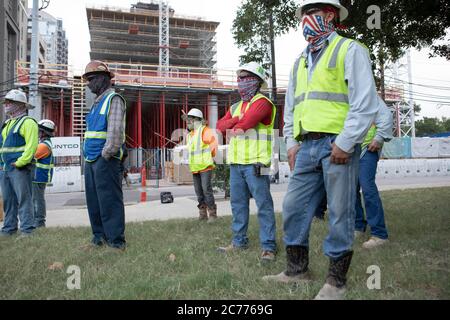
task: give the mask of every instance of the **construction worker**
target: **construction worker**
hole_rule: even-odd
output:
[[[287,255],[287,270],[277,275],[264,277],[264,280],[287,283],[292,282],[301,282],[308,279],[309,251],[309,233],[314,214],[320,205],[325,190],[327,195],[329,222],[329,232],[324,242],[323,249],[329,260],[328,278],[315,299],[342,299],[346,290],[346,281],[353,254],[356,191],[361,145],[375,119],[378,109],[378,97],[368,50],[356,41],[342,37],[335,32],[335,25],[349,16],[347,9],[340,4],[339,0],[305,0],[295,14],[302,22],[304,35],[309,44],[294,64],[286,96],[284,133],[287,141],[290,166],[294,169],[283,204],[284,241]]]
[[[231,245],[217,249],[222,252],[228,252],[248,248],[249,242],[247,235],[249,216],[249,201],[252,196],[255,200],[258,210],[258,216],[260,227],[260,240],[262,248],[261,261],[274,261],[277,249],[276,242],[276,224],[272,197],[270,191],[270,180],[269,171],[272,155],[273,130],[276,114],[276,108],[272,102],[260,92],[261,88],[267,88],[266,71],[256,61],[244,65],[237,70],[239,93],[241,97],[241,101],[232,106],[226,115],[218,122],[217,127],[220,132],[230,138],[227,161],[230,165],[230,181],[231,203],[233,218],[232,225],[233,239]]]
[[[393,137],[393,119],[392,114],[384,102],[379,97],[379,110],[375,121],[362,145],[362,151],[360,160],[359,181],[357,189],[355,232],[355,236],[359,238],[363,236],[369,224],[371,231],[371,236],[369,240],[363,243],[363,248],[370,249],[386,244],[388,240],[388,234],[385,222],[383,206],[376,183],[377,164],[380,158],[382,149],[384,142],[390,141]],[[361,200],[360,188],[364,199],[366,219],[364,217],[364,211]]]
[[[98,247],[105,244],[113,249],[125,250],[126,246],[125,235],[125,221],[122,185],[123,171],[122,161],[125,139],[125,126],[126,102],[124,98],[115,92],[112,86],[112,80],[114,76],[106,64],[100,61],[92,61],[87,65],[83,78],[92,92],[97,96],[89,113],[86,117],[86,129],[84,145],[86,198],[93,235],[91,245]]]
[[[36,165],[33,180],[33,184],[32,188],[33,192],[34,218],[35,227],[38,228],[45,227],[46,217],[46,211],[45,192],[47,184],[52,182],[54,166],[54,161],[51,138],[54,136],[55,128],[55,123],[47,118],[38,123],[40,144],[39,144],[35,155]]]
[[[218,144],[213,131],[207,127],[202,111],[194,108],[190,110],[188,114],[182,117],[187,123],[188,130],[190,131],[187,137],[187,141],[189,156],[189,166],[193,176],[195,191],[198,199],[199,217],[201,221],[207,220],[209,224],[213,222],[217,219],[217,207],[215,202],[212,184],[212,177],[215,166],[214,160],[217,150]]]
[[[12,90],[7,93],[4,103],[5,112],[8,120],[2,126],[0,141],[0,180],[5,214],[3,227],[0,233],[0,237],[6,237],[14,235],[18,229],[18,218],[20,222],[21,237],[26,237],[31,235],[35,229],[32,197],[32,184],[33,158],[38,145],[38,124],[34,119],[28,116],[28,110],[33,108],[28,102],[25,93],[20,90]]]

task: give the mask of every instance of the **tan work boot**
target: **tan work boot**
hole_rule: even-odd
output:
[[[261,254],[261,260],[264,262],[271,262],[275,260],[276,256],[275,251],[263,250]]]
[[[213,223],[218,219],[217,214],[217,205],[215,205],[211,208],[207,207],[208,215],[209,213],[208,223]]]
[[[309,253],[308,248],[300,246],[286,246],[287,260],[287,269],[279,274],[275,275],[266,276],[262,278],[265,281],[272,281],[282,283],[294,283],[312,280],[308,271],[309,257]]]
[[[346,291],[346,287],[338,288],[327,283],[325,283],[325,284],[318,294],[315,298],[315,300],[343,300]]]
[[[362,247],[366,249],[372,249],[383,245],[387,243],[388,241],[387,239],[383,239],[376,237],[372,236],[368,241],[363,243]]]
[[[202,221],[206,221],[208,218],[207,210],[207,206],[205,205],[200,205],[198,206],[199,210],[199,220]]]
[[[347,279],[346,276],[348,272],[352,258],[354,252],[350,251],[345,254],[341,257],[337,259],[330,259],[330,263],[328,276],[325,284],[318,294],[315,298],[315,300],[343,300],[346,290],[346,283]]]
[[[225,253],[229,253],[236,252],[240,251],[245,250],[248,248],[246,247],[240,247],[236,246],[233,244],[230,245],[225,247],[218,247],[217,250],[218,252]]]

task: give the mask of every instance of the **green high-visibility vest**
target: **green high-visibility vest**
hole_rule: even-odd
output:
[[[366,148],[373,140],[375,138],[377,131],[377,129],[375,125],[373,125],[370,129],[361,147],[362,147],[362,149]]]
[[[348,39],[337,35],[325,50],[315,68],[310,79],[306,62],[307,57],[303,55],[297,60],[293,70],[295,94],[294,125],[294,138],[300,141],[300,135],[304,132],[319,132],[335,134],[340,134],[344,127],[344,124],[350,107],[349,102],[349,92],[347,84],[345,80],[345,59],[349,46],[354,40]]]
[[[249,130],[244,134],[233,137],[230,141],[228,151],[227,160],[229,164],[239,164],[246,165],[260,163],[269,166],[271,163],[272,153],[273,131],[276,114],[276,107],[270,99],[261,94],[257,94],[249,103],[246,112],[251,108],[254,102],[260,99],[266,99],[272,106],[272,116],[271,123],[267,125],[260,123],[254,128]],[[233,117],[239,117],[241,114],[244,102],[242,101],[232,107],[230,111]]]
[[[188,140],[189,160],[189,165],[191,172],[199,172],[204,170],[210,167],[216,167],[212,156],[210,147],[208,144],[204,143],[202,138],[204,130],[206,129],[206,126],[201,126],[200,128],[195,130],[193,135],[189,134],[187,140]]]

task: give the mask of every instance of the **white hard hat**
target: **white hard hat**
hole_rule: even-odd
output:
[[[22,91],[17,89],[12,89],[14,90],[9,91],[5,97],[5,98],[3,99],[21,103],[22,103],[29,109],[34,109],[34,106],[31,106],[28,102],[26,94]]]
[[[192,109],[191,109],[187,115],[184,115],[184,120],[188,119],[186,118],[189,117],[195,117],[204,120],[203,113],[201,110],[194,108]]]
[[[48,133],[54,133],[56,126],[54,122],[50,120],[46,119],[39,121],[38,125],[40,129],[41,129],[47,132]]]
[[[268,84],[267,83],[267,75],[266,71],[261,65],[256,62],[250,62],[248,63],[243,65],[237,70],[237,74],[239,77],[240,72],[243,71],[247,71],[252,73],[259,77],[264,83],[262,87],[263,88],[267,88]]]
[[[296,15],[300,20],[302,17],[302,10],[305,6],[313,4],[328,4],[333,6],[339,9],[339,17],[341,22],[347,18],[348,16],[348,10],[342,5],[341,4],[339,0],[304,0],[301,6],[297,9],[296,14]]]

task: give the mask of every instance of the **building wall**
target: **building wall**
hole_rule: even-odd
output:
[[[39,32],[41,40],[45,43],[45,62],[49,64],[61,64],[68,65],[68,41],[65,32],[63,28],[63,22],[61,19],[57,19],[49,14],[45,12],[41,11],[40,13]],[[28,22],[29,27],[28,32],[31,33],[31,16]],[[28,52],[28,57],[30,54]]]
[[[26,53],[26,32],[24,36],[24,30],[26,31],[26,22],[24,25],[24,18],[26,15],[20,4],[21,2],[25,9],[27,6],[27,0],[4,0],[0,2],[0,40],[2,44],[0,47],[0,61],[1,65],[0,72],[0,97],[4,96],[14,85],[15,71],[15,62]],[[3,115],[0,111],[0,120],[3,121]]]

